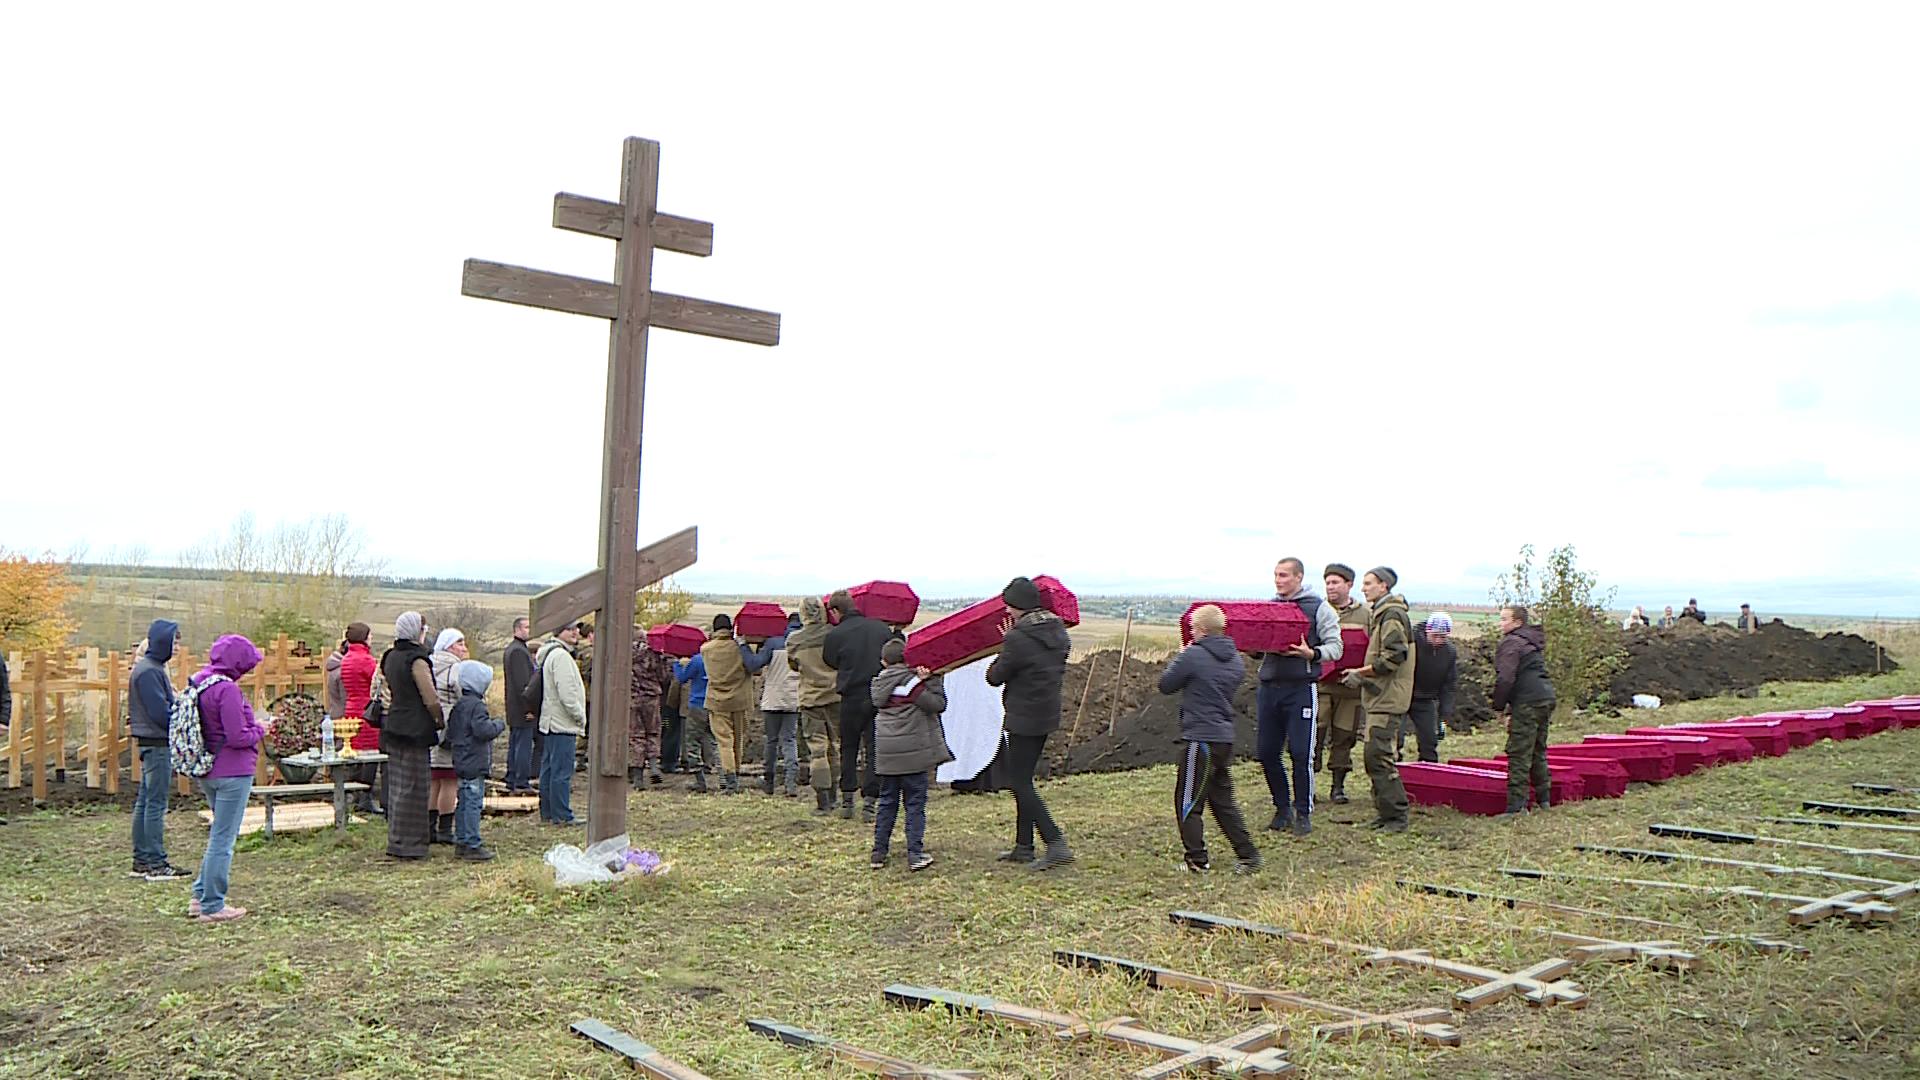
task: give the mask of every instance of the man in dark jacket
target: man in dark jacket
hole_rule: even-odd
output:
[[[1261,858],[1249,835],[1231,785],[1235,719],[1233,699],[1244,675],[1245,663],[1231,639],[1224,634],[1226,622],[1222,608],[1209,604],[1197,609],[1190,620],[1195,640],[1166,667],[1158,685],[1162,694],[1181,693],[1180,725],[1183,748],[1178,761],[1174,801],[1177,826],[1185,851],[1183,869],[1202,872],[1212,868],[1204,838],[1203,808],[1211,808],[1217,826],[1225,833],[1237,857],[1236,873],[1252,873],[1261,866]]]
[[[1312,775],[1318,710],[1317,683],[1324,663],[1341,659],[1344,652],[1337,613],[1304,585],[1304,562],[1291,556],[1279,560],[1274,570],[1275,601],[1295,604],[1308,619],[1307,640],[1282,652],[1260,654],[1256,703],[1256,756],[1264,771],[1275,813],[1268,827],[1279,832],[1291,828],[1299,835],[1309,834],[1313,795]],[[1283,750],[1292,762],[1292,790],[1282,756]]]
[[[140,784],[132,812],[133,875],[152,881],[186,878],[186,873],[171,866],[165,851],[164,830],[172,773],[169,745],[169,725],[175,691],[165,669],[176,648],[178,625],[165,619],[155,619],[149,627],[146,650],[130,672],[128,692],[129,731],[141,769]]]
[[[529,646],[530,620],[523,616],[515,619],[512,625],[512,637],[504,652],[504,714],[509,734],[506,780],[509,795],[532,794],[532,779],[538,768],[538,718],[525,709],[525,694],[534,677],[535,663]]]
[[[1550,780],[1546,752],[1549,721],[1557,699],[1545,666],[1544,629],[1527,623],[1528,611],[1523,605],[1510,605],[1501,610],[1499,618],[1500,640],[1496,655],[1496,681],[1491,704],[1496,714],[1510,709],[1506,752],[1508,764],[1508,801],[1504,817],[1518,814],[1527,810],[1529,783],[1540,807],[1549,806]]]
[[[877,711],[871,703],[870,684],[882,666],[881,650],[894,631],[883,622],[862,615],[847,589],[834,592],[829,599],[830,606],[840,614],[840,622],[827,633],[820,658],[837,673],[837,689],[840,695],[840,765],[841,817],[852,819],[854,790],[862,791],[865,821],[874,822],[879,787],[873,765],[874,725]]]
[[[1002,601],[1008,609],[1001,651],[984,673],[987,685],[1003,687],[1005,782],[1017,801],[1016,845],[998,858],[1003,861],[1032,863],[1032,869],[1043,871],[1071,863],[1075,859],[1063,834],[1034,785],[1034,777],[1048,737],[1060,725],[1063,678],[1071,644],[1064,622],[1045,606],[1036,586],[1026,577],[1015,577],[1002,592]],[[1037,828],[1047,849],[1036,860],[1033,836]]]
[[[1415,636],[1415,670],[1413,695],[1410,708],[1410,720],[1415,732],[1419,761],[1438,762],[1437,743],[1443,736],[1443,725],[1450,724],[1454,711],[1454,701],[1457,684],[1457,652],[1450,640],[1452,625],[1450,617],[1446,612],[1434,612]],[[1396,746],[1396,759],[1400,756]]]

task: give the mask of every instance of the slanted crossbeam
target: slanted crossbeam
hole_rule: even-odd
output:
[[[1195,975],[1110,956],[1060,949],[1053,956],[1060,965],[1095,971],[1116,971],[1143,981],[1149,988],[1183,991],[1259,1010],[1316,1013],[1336,1018],[1335,1022],[1315,1025],[1314,1036],[1330,1040],[1352,1039],[1374,1031],[1390,1032],[1433,1045],[1460,1046],[1461,1034],[1453,1024],[1450,1009],[1433,1007],[1377,1013],[1320,1001],[1289,991],[1259,988]]]
[[[1662,823],[1649,825],[1650,834],[1666,838],[1690,839],[1722,844],[1760,845],[1790,847],[1833,852],[1859,858],[1920,864],[1920,854],[1910,854],[1883,849],[1859,848],[1786,838],[1695,828]]]
[[[1746,886],[1712,886],[1642,879],[1627,879],[1504,867],[1499,872],[1515,877],[1533,880],[1581,881],[1742,897],[1755,900],[1796,905],[1788,913],[1789,925],[1806,925],[1837,915],[1859,925],[1875,925],[1894,921],[1898,910],[1868,892],[1856,890],[1825,898],[1763,891]]]
[[[1517,993],[1531,1006],[1582,1008],[1589,1002],[1586,992],[1574,982],[1561,978],[1575,966],[1567,958],[1551,958],[1512,973],[1439,958],[1422,949],[1390,950],[1368,945],[1340,941],[1233,918],[1179,910],[1169,916],[1176,925],[1199,930],[1231,930],[1358,954],[1370,965],[1389,964],[1427,970],[1475,984],[1472,988],[1456,992],[1453,1000],[1462,1011],[1473,1012]]]
[[[1851,884],[1881,886],[1873,891],[1876,896],[1889,902],[1907,897],[1920,890],[1920,882],[1905,882],[1833,871],[1818,867],[1781,865],[1660,851],[1591,845],[1575,845],[1579,852],[1604,854],[1631,861],[1654,862],[1664,864],[1684,863],[1721,866],[1738,869],[1753,870],[1776,876],[1804,876]]]
[[[1781,953],[1806,954],[1811,951],[1798,944],[1766,935],[1713,933],[1681,924],[1639,916],[1621,914],[1543,901],[1483,892],[1461,887],[1412,882],[1401,878],[1395,883],[1400,887],[1425,894],[1472,901],[1487,901],[1513,909],[1524,908],[1562,913],[1683,932],[1711,945],[1739,945],[1767,954]]]
[[[1778,817],[1762,816],[1754,819],[1762,822],[1828,828],[1849,828],[1909,834],[1920,834],[1920,826],[1845,820],[1796,817]]]
[[[578,621],[595,610],[605,589],[603,570],[595,569],[564,584],[550,588],[533,597],[530,604],[530,632],[535,635],[547,634]],[[636,551],[636,591],[658,582],[693,565],[697,559],[697,528],[688,528]]]
[[[896,1006],[919,1009],[939,1007],[957,1015],[983,1017],[1049,1033],[1063,1040],[1099,1038],[1159,1054],[1165,1060],[1132,1073],[1136,1080],[1166,1080],[1190,1069],[1203,1069],[1240,1077],[1269,1077],[1291,1074],[1295,1067],[1277,1047],[1284,1040],[1284,1029],[1276,1023],[1262,1024],[1221,1040],[1208,1042],[1164,1034],[1142,1027],[1134,1017],[1121,1017],[1090,1023],[1068,1014],[1052,1013],[1003,1002],[988,997],[935,988],[893,984],[883,990],[885,1001]]]
[[[1920,820],[1920,808],[1851,804],[1811,800],[1805,800],[1802,805],[1803,810],[1852,816],[1888,817]]]
[[[863,1071],[890,1078],[914,1078],[918,1080],[964,1080],[985,1075],[974,1070],[942,1069],[921,1065],[889,1055],[856,1047],[820,1034],[765,1018],[746,1020],[749,1030],[796,1048],[825,1051],[828,1055]]]
[[[631,1067],[647,1076],[665,1080],[710,1080],[706,1075],[666,1056],[650,1045],[594,1019],[580,1019],[569,1025],[572,1032],[624,1058]]]

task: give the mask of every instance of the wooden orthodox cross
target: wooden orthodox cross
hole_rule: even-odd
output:
[[[461,291],[466,295],[608,319],[611,324],[606,397],[598,566],[594,571],[535,597],[531,604],[532,631],[542,634],[597,610],[590,703],[588,843],[625,833],[627,740],[631,709],[631,681],[627,674],[635,631],[633,609],[639,589],[695,562],[696,532],[690,529],[642,549],[638,549],[638,502],[648,330],[657,327],[769,346],[779,343],[779,315],[654,291],[650,282],[655,248],[701,256],[712,254],[712,224],[660,213],[656,209],[660,147],[656,141],[628,137],[624,142],[620,202],[610,202],[559,192],[554,199],[553,226],[617,241],[612,283],[472,259],[465,263]]]

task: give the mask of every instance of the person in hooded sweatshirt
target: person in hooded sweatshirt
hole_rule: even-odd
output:
[[[883,666],[869,686],[870,699],[876,708],[874,769],[881,782],[870,867],[877,870],[885,867],[897,814],[904,802],[909,871],[921,871],[933,865],[933,856],[925,848],[926,807],[930,771],[955,758],[946,744],[940,718],[946,707],[943,678],[924,667],[909,667],[905,662],[905,642],[896,638],[887,640],[880,651]]]
[[[149,627],[146,650],[130,672],[128,692],[129,731],[140,767],[140,784],[132,811],[133,875],[152,881],[179,879],[187,875],[171,865],[165,850],[164,831],[172,773],[169,745],[169,725],[175,692],[165,669],[177,646],[178,625],[168,620],[156,618]]]
[[[505,729],[504,721],[490,717],[484,697],[493,679],[492,667],[479,661],[463,660],[455,667],[455,679],[462,692],[449,714],[446,731],[447,743],[457,778],[457,797],[453,829],[456,857],[471,861],[486,861],[494,858],[493,852],[483,846],[479,833],[485,783],[491,768],[491,744]]]
[[[242,635],[224,635],[210,648],[207,666],[190,678],[187,693],[195,695],[204,741],[214,760],[209,773],[199,781],[213,816],[199,875],[193,881],[189,915],[209,924],[243,918],[247,909],[226,903],[234,846],[253,785],[259,747],[268,729],[256,719],[246,694],[235,682],[256,667],[264,657],[251,641]]]
[[[1503,816],[1511,817],[1527,810],[1529,787],[1542,810],[1550,803],[1550,776],[1546,753],[1549,722],[1556,703],[1555,691],[1545,666],[1544,628],[1528,624],[1528,608],[1518,604],[1502,607],[1499,617],[1500,640],[1496,653],[1496,681],[1491,702],[1495,714],[1510,710],[1506,751],[1508,766],[1508,802]]]
[[[847,589],[834,591],[828,602],[841,619],[826,635],[822,649],[822,660],[836,672],[836,688],[841,696],[839,712],[841,817],[853,818],[853,796],[856,789],[862,793],[864,820],[874,821],[879,788],[872,761],[876,713],[868,691],[881,666],[881,648],[895,633],[887,624],[862,614]],[[865,757],[864,776],[861,767],[862,749]]]
[[[837,672],[824,661],[824,642],[830,630],[823,601],[810,596],[800,601],[800,629],[790,631],[786,640],[786,663],[799,677],[798,703],[801,719],[798,754],[808,757],[811,783],[816,795],[815,814],[830,814],[834,804],[834,791],[839,769],[838,738],[838,713],[841,696],[837,688]]]
[[[430,749],[430,795],[429,802],[431,843],[454,844],[453,829],[458,796],[458,780],[444,728],[441,740]],[[430,661],[431,676],[443,717],[449,717],[462,692],[456,676],[457,665],[470,657],[463,631],[447,627],[438,634]]]
[[[1371,783],[1377,818],[1370,827],[1388,832],[1404,832],[1408,826],[1408,798],[1394,762],[1394,742],[1410,711],[1415,676],[1414,635],[1405,598],[1392,592],[1398,576],[1390,567],[1378,566],[1362,577],[1362,590],[1372,610],[1365,664],[1342,675],[1342,682],[1360,688],[1365,720],[1364,766]]]
[[[1001,651],[984,673],[987,685],[1004,687],[1002,697],[1006,741],[1001,752],[1006,764],[1006,784],[1015,796],[1017,811],[1015,847],[997,857],[1002,861],[1030,863],[1033,870],[1044,871],[1071,863],[1074,858],[1063,833],[1035,788],[1034,777],[1049,735],[1060,726],[1062,685],[1071,644],[1064,622],[1045,606],[1036,586],[1026,576],[1012,579],[1001,597],[1009,612]],[[1046,851],[1036,860],[1033,834],[1038,829]]]
[[[1181,693],[1180,728],[1183,745],[1177,765],[1174,801],[1177,828],[1184,850],[1183,869],[1199,873],[1212,869],[1204,837],[1204,810],[1211,808],[1216,825],[1225,834],[1236,855],[1236,873],[1257,872],[1263,861],[1251,838],[1232,788],[1231,768],[1235,738],[1234,696],[1245,674],[1245,662],[1226,630],[1226,617],[1220,606],[1209,604],[1195,610],[1190,620],[1194,639],[1164,670],[1158,686],[1162,694]]]
[[[803,626],[798,612],[790,615],[785,633],[766,640],[748,661],[749,670],[763,673],[760,706],[764,735],[762,792],[772,796],[776,787],[776,761],[784,767],[784,796],[796,798],[799,772],[799,674],[786,661],[788,637]]]

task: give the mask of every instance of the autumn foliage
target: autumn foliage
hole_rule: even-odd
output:
[[[49,558],[35,560],[0,549],[0,649],[28,651],[63,647],[75,627],[67,606],[77,590],[69,576],[66,564]]]

